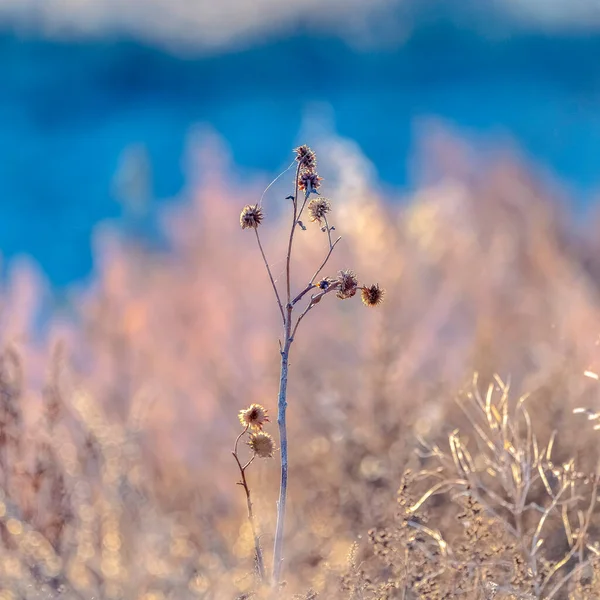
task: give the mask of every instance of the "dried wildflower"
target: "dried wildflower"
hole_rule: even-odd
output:
[[[267,410],[260,404],[251,404],[249,407],[240,411],[238,416],[241,423],[244,427],[248,426],[257,429],[262,429],[263,424],[269,421],[269,418],[267,414]]]
[[[300,190],[311,192],[317,189],[320,185],[321,177],[319,177],[315,171],[305,170],[300,173],[298,180],[298,186]]]
[[[306,145],[302,145],[294,150],[296,153],[296,160],[300,163],[301,167],[313,172],[316,167],[316,155],[312,149]]]
[[[248,444],[253,452],[260,458],[268,458],[272,457],[275,449],[273,438],[268,433],[261,431],[251,434]]]
[[[349,270],[343,270],[339,272],[338,279],[339,288],[336,296],[341,299],[346,299],[354,296],[358,287],[358,281],[354,271],[347,269]]]
[[[259,226],[263,219],[264,215],[260,206],[258,204],[254,205],[246,205],[243,209],[240,216],[240,224],[242,229],[251,228],[255,229]]]
[[[310,201],[307,207],[308,212],[313,222],[317,221],[321,225],[321,221],[331,209],[331,205],[328,199],[320,197]]]
[[[385,293],[385,290],[381,289],[378,284],[372,284],[374,285],[362,287],[361,296],[362,302],[367,306],[378,306],[383,301],[383,297]]]

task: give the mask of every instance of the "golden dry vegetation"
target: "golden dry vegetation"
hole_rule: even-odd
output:
[[[455,141],[432,144],[428,159],[439,175],[400,202],[390,202],[377,188],[365,161],[345,142],[322,140],[323,187],[331,201],[330,220],[343,238],[329,264],[332,275],[348,266],[386,288],[385,302],[375,310],[331,297],[303,322],[291,361],[289,398],[290,482],[282,598],[366,599],[507,598],[579,599],[600,597],[600,540],[597,495],[598,433],[577,407],[597,407],[600,382],[583,373],[600,371],[600,251],[592,214],[583,228],[562,205],[555,189],[513,157],[499,154],[475,168]],[[279,313],[254,240],[240,229],[239,208],[260,198],[265,183],[238,179],[218,146],[208,144],[198,156],[202,179],[189,200],[162,210],[160,225],[170,251],[156,252],[105,227],[95,239],[96,267],[92,282],[70,290],[66,308],[38,324],[48,290],[36,270],[23,264],[10,270],[1,291],[0,433],[0,599],[209,599],[260,598],[253,566],[254,543],[231,449],[241,427],[237,412],[255,402],[277,413]],[[258,528],[267,556],[272,545],[279,472],[276,458],[255,461],[248,470]],[[276,277],[281,274],[285,188],[283,196],[267,195],[261,234]],[[326,243],[317,225],[297,235],[295,282],[301,287],[321,260]],[[263,425],[276,439],[275,423]]]

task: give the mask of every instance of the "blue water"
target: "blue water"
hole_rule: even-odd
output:
[[[587,203],[600,182],[600,37],[548,37],[524,32],[501,41],[485,39],[445,24],[422,28],[407,44],[392,50],[358,52],[337,39],[300,36],[276,41],[240,52],[202,58],[176,56],[126,39],[68,43],[19,38],[9,33],[0,36],[0,248],[6,257],[25,252],[34,256],[54,283],[60,286],[86,275],[91,267],[90,234],[96,222],[119,216],[122,209],[110,189],[122,150],[137,142],[146,145],[152,165],[152,187],[158,203],[176,195],[184,184],[183,157],[186,135],[193,124],[208,123],[230,144],[236,165],[275,173],[296,141],[306,107],[316,100],[332,105],[337,133],[356,140],[375,165],[383,182],[393,186],[411,186],[409,159],[415,140],[415,121],[432,115],[473,132],[511,135],[526,154],[567,183],[580,205]]]

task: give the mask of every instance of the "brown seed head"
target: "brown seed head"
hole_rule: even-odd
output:
[[[309,191],[309,192],[317,189],[321,185],[320,182],[322,178],[318,176],[315,171],[307,170],[303,170],[299,175],[298,182],[298,186],[300,190]]]
[[[269,422],[269,418],[267,414],[267,410],[261,404],[251,404],[248,408],[241,410],[238,415],[241,424],[245,427],[249,426],[249,427],[260,430],[265,422]]]
[[[240,224],[242,229],[251,228],[255,229],[259,226],[263,219],[264,215],[260,206],[258,204],[254,205],[246,205],[242,210],[240,217]]]
[[[253,452],[260,458],[268,458],[272,457],[275,449],[273,438],[266,432],[259,431],[251,434],[248,444]]]
[[[316,155],[312,149],[306,145],[302,145],[294,150],[296,153],[296,160],[300,163],[301,167],[310,171],[315,170],[316,166]]]
[[[331,205],[328,199],[322,197],[318,197],[320,198],[312,199],[308,204],[307,209],[312,221],[317,221],[321,225],[321,221],[325,216],[331,209]]]
[[[363,303],[367,306],[378,306],[383,301],[383,297],[385,293],[384,289],[380,288],[378,284],[374,284],[368,287],[366,286],[361,288],[361,298]]]
[[[339,288],[336,296],[341,299],[346,299],[354,296],[358,287],[358,281],[355,273],[350,269],[339,271],[338,280]]]

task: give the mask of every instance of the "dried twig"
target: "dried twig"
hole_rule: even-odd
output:
[[[247,433],[250,425],[247,425],[244,430],[240,433],[236,439],[232,453],[240,471],[241,481],[237,483],[242,486],[246,494],[248,517],[251,527],[254,541],[256,565],[261,582],[265,580],[265,573],[263,556],[259,538],[256,529],[250,490],[246,478],[246,470],[256,457],[256,453],[249,459],[247,463],[242,466],[238,453],[238,444],[243,435]]]

